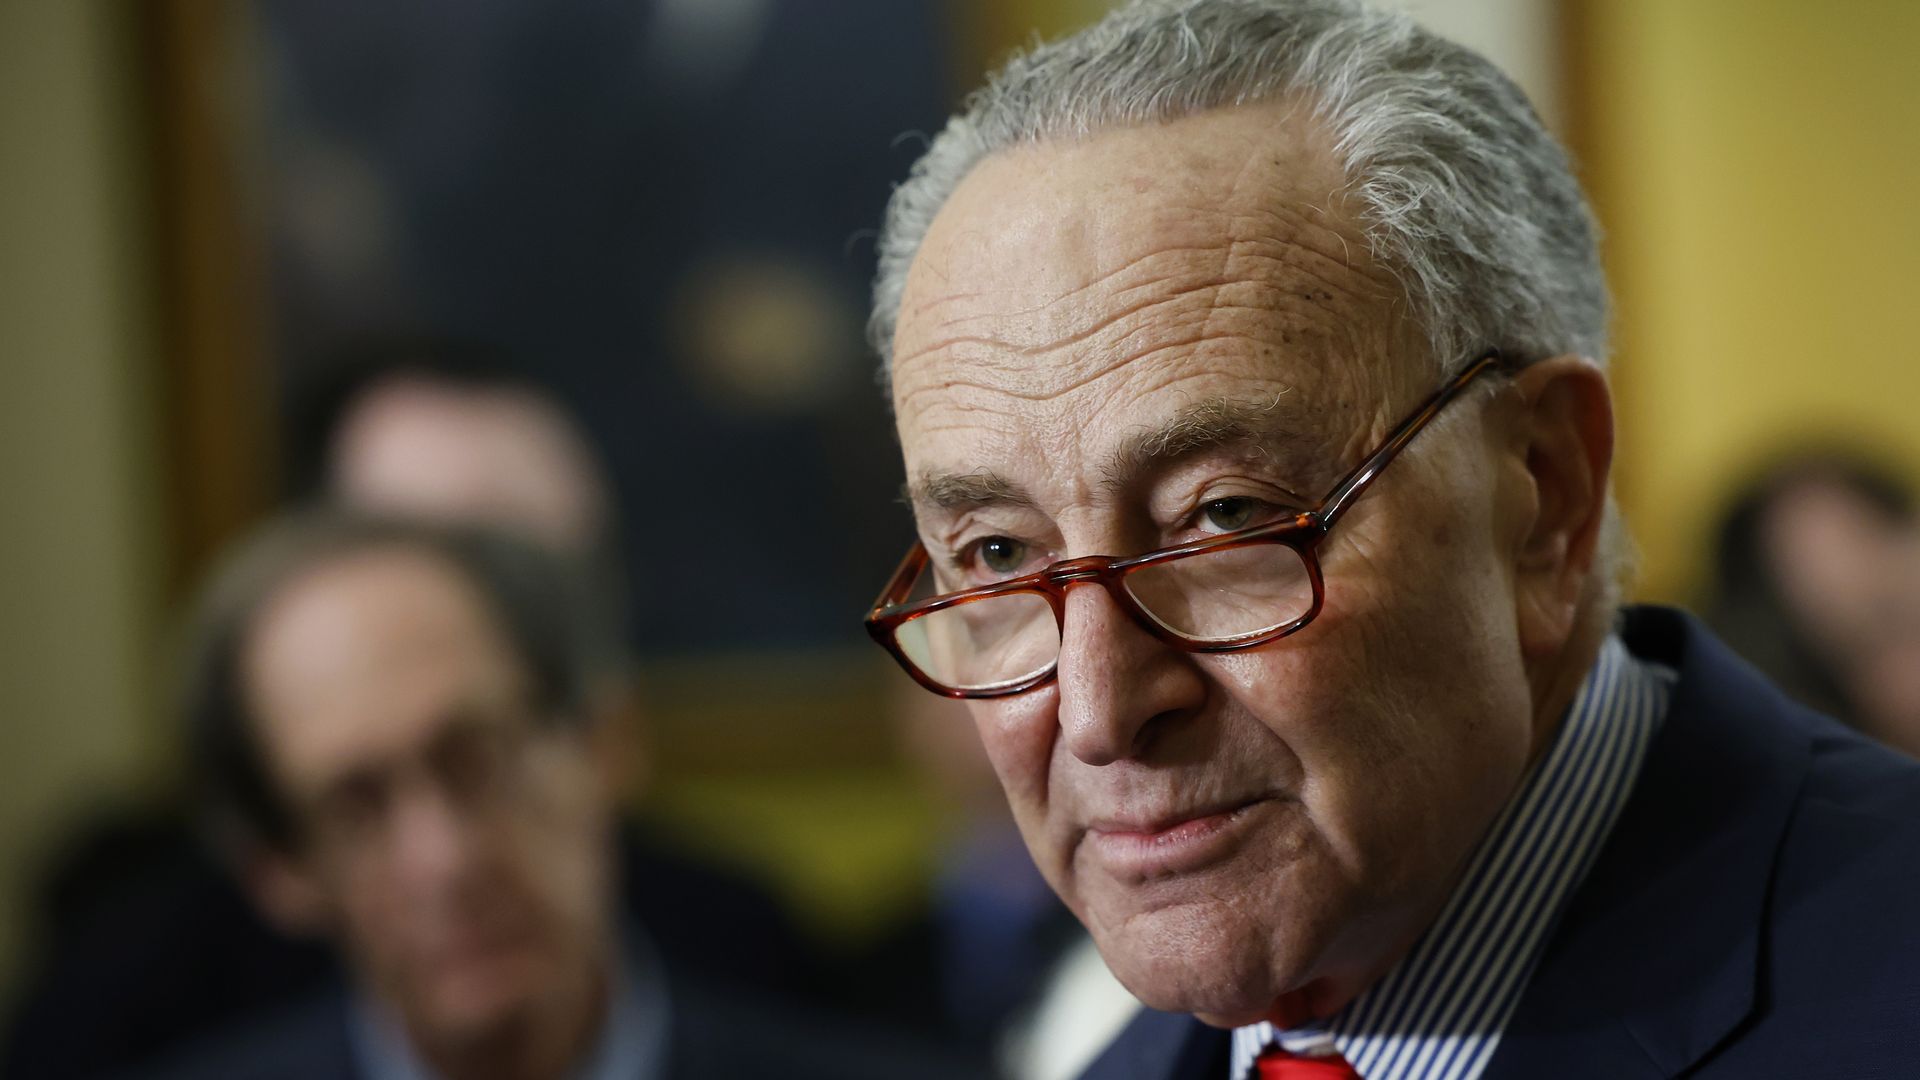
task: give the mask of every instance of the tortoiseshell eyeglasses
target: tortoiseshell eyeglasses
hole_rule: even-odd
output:
[[[869,633],[924,688],[950,698],[983,699],[1017,694],[1041,686],[1054,677],[1059,657],[1067,591],[1076,584],[1100,584],[1131,618],[1161,641],[1188,652],[1226,652],[1261,646],[1300,630],[1320,612],[1325,595],[1317,548],[1344,513],[1407,444],[1475,378],[1499,366],[1500,354],[1487,352],[1450,378],[1310,511],[1240,530],[1127,557],[1088,556],[1060,561],[1034,574],[933,596],[935,577],[924,545],[915,543],[864,620]]]

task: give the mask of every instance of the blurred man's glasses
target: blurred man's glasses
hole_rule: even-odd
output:
[[[514,712],[509,715],[463,717],[445,726],[418,755],[377,767],[353,768],[334,778],[298,809],[309,839],[333,856],[357,859],[388,850],[393,824],[401,803],[425,796],[468,825],[491,821],[514,811],[525,793],[541,736],[557,727],[533,715]]]
[[[1319,613],[1325,593],[1316,548],[1351,504],[1410,441],[1475,378],[1498,365],[1499,353],[1487,352],[1450,379],[1393,430],[1385,442],[1333,488],[1316,509],[1282,520],[1124,558],[1090,556],[1062,561],[1034,574],[955,592],[932,595],[935,579],[925,547],[916,542],[866,617],[867,630],[924,688],[947,697],[975,699],[1015,695],[1053,679],[1059,659],[1067,589],[1082,583],[1103,585],[1121,609],[1159,640],[1188,652],[1226,652],[1261,646],[1302,629]]]

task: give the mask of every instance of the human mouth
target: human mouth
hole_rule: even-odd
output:
[[[1275,801],[1270,795],[1232,802],[1159,814],[1096,819],[1088,825],[1084,840],[1094,857],[1117,878],[1144,880],[1197,872],[1231,855],[1254,819]]]
[[[530,951],[536,947],[537,939],[531,928],[516,924],[491,924],[446,928],[430,953],[431,962],[450,969],[487,966]]]

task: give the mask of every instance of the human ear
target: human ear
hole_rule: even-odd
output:
[[[1598,544],[1607,510],[1607,495],[1614,436],[1611,396],[1604,374],[1594,362],[1575,356],[1560,356],[1530,364],[1511,379],[1518,402],[1511,445],[1532,495],[1531,515],[1515,532],[1514,566],[1517,626],[1523,651],[1530,657],[1552,656],[1566,645],[1592,580]]]

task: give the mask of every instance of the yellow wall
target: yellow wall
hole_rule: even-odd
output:
[[[11,981],[22,947],[24,890],[75,811],[128,789],[150,751],[157,521],[147,312],[138,131],[130,129],[133,64],[125,29],[134,7],[103,0],[10,0],[0,4],[0,990]]]
[[[1590,0],[1582,6],[1585,31],[1574,42],[1590,69],[1583,102],[1591,123],[1587,168],[1609,236],[1608,261],[1617,296],[1622,497],[1644,555],[1646,596],[1683,599],[1697,572],[1718,498],[1761,458],[1806,434],[1836,432],[1896,454],[1913,475],[1920,452],[1920,178],[1920,4],[1899,0],[1811,4],[1796,0]]]

